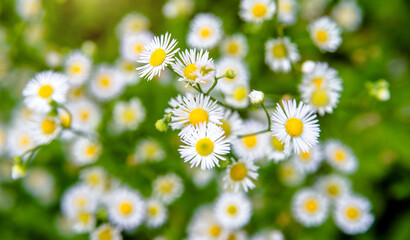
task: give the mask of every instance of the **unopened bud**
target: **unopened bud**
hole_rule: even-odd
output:
[[[167,131],[169,127],[165,120],[161,119],[159,120],[157,120],[155,124],[156,129],[161,132],[165,132]]]
[[[12,179],[17,180],[15,179],[19,179],[25,176],[26,174],[26,168],[20,163],[15,163],[12,168]]]
[[[252,91],[249,95],[250,100],[252,104],[257,105],[259,105],[263,103],[265,98],[264,93],[262,91],[252,90]]]
[[[230,69],[225,72],[225,77],[231,79],[235,78],[236,76],[236,72],[232,69]]]

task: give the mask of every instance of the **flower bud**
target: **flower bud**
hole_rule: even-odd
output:
[[[26,174],[26,168],[20,163],[15,163],[12,168],[12,179],[17,180],[15,179],[19,179],[25,176]]]
[[[230,69],[225,72],[225,77],[231,79],[235,78],[236,76],[236,72],[232,69]]]
[[[165,120],[161,119],[159,120],[157,120],[155,124],[156,129],[161,132],[165,132],[167,131],[169,127]]]
[[[263,103],[265,98],[264,93],[260,91],[252,90],[252,91],[249,95],[250,100],[252,104],[257,105],[259,105]]]

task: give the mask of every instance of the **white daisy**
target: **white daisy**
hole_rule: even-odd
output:
[[[272,71],[277,72],[282,72],[286,73],[290,71],[292,67],[292,63],[294,63],[300,60],[300,55],[297,49],[296,44],[290,42],[290,39],[286,37],[283,38],[271,39],[266,42],[265,47],[265,63],[270,67]]]
[[[292,160],[299,171],[303,172],[307,174],[316,172],[320,166],[321,162],[322,162],[323,158],[322,148],[321,148],[320,144],[317,144],[308,151],[299,153],[300,154],[295,154],[292,159]]]
[[[249,104],[250,101],[249,96],[250,91],[249,86],[250,85],[244,84],[238,84],[238,85],[231,87],[233,88],[228,88],[226,93],[225,100],[228,105],[237,108],[246,108]]]
[[[162,11],[163,15],[167,18],[173,18],[189,16],[192,13],[194,4],[193,0],[168,0],[164,5],[162,9]]]
[[[145,118],[145,110],[141,102],[138,98],[131,98],[128,102],[120,101],[115,103],[113,110],[113,122],[114,126],[117,130],[121,132],[127,130],[135,130],[141,123]]]
[[[76,185],[72,186],[64,192],[61,201],[61,209],[63,214],[67,217],[74,217],[78,215],[80,211],[84,211],[89,213],[93,213],[96,211],[98,204],[98,195],[93,191],[85,185],[81,184]]]
[[[283,233],[277,230],[265,229],[256,234],[250,239],[253,240],[285,240]]]
[[[188,239],[191,240],[201,239],[218,240],[226,240],[229,235],[229,231],[226,229],[216,220],[214,212],[216,211],[209,206],[203,206],[196,210],[193,216],[188,227]]]
[[[227,71],[233,71],[235,75],[233,78],[229,78],[225,77],[219,79],[218,82],[217,88],[221,91],[225,93],[229,93],[233,87],[243,84],[244,85],[248,85],[250,78],[250,73],[247,64],[239,59],[224,57],[217,61],[216,66],[216,76],[221,76],[225,75]]]
[[[61,121],[59,117],[51,117],[47,115],[43,115],[37,114],[39,115],[34,116],[32,120],[32,122],[30,122],[30,129],[32,133],[35,138],[35,141],[37,145],[47,144],[49,143],[57,137],[61,131],[62,130]]]
[[[85,211],[79,211],[79,213],[75,215],[77,216],[71,217],[69,219],[72,224],[72,229],[73,229],[75,233],[79,234],[83,233],[90,232],[93,230],[94,230],[96,223],[96,219],[94,215]]]
[[[183,52],[178,53],[180,59],[176,59],[175,63],[172,64],[172,67],[176,73],[180,76],[179,81],[184,81],[190,83],[194,85],[198,84],[209,83],[215,79],[215,70],[216,68],[212,58],[209,58],[209,52],[202,50],[198,51],[198,53],[196,49],[188,49]]]
[[[125,82],[119,70],[114,67],[104,64],[100,64],[102,65],[98,66],[91,80],[90,85],[90,90],[93,96],[95,96],[98,100],[103,101],[107,101],[112,99],[120,95],[123,91],[125,86]]]
[[[212,101],[209,96],[202,94],[196,95],[188,94],[181,99],[175,99],[178,101],[178,105],[172,110],[172,120],[170,126],[174,129],[181,129],[187,126],[197,126],[201,123],[210,123],[221,124],[220,120],[223,118],[223,109],[218,105],[216,101]]]
[[[148,227],[153,228],[157,228],[163,225],[165,222],[168,216],[167,209],[161,202],[155,199],[151,199],[147,201],[146,206],[146,223]]]
[[[259,167],[256,166],[252,160],[245,160],[241,159],[237,162],[234,162],[227,167],[226,174],[223,178],[224,185],[224,189],[232,190],[236,192],[243,189],[246,193],[250,189],[256,188],[254,181],[256,181],[258,177],[257,171]]]
[[[268,160],[272,160],[276,162],[274,163],[277,163],[287,158],[290,154],[290,153],[285,151],[285,144],[281,142],[278,138],[269,134],[268,149],[266,154],[268,158]]]
[[[124,35],[140,33],[148,30],[150,24],[149,19],[142,14],[138,13],[130,13],[125,16],[122,19],[118,25],[116,30],[117,32],[117,36],[121,39]]]
[[[302,100],[306,103],[315,111],[320,115],[322,116],[326,113],[332,113],[334,108],[336,108],[337,103],[339,102],[340,94],[339,92],[325,88],[308,88],[301,86],[299,87],[300,91]]]
[[[292,151],[296,154],[309,151],[314,145],[318,143],[318,139],[320,131],[316,116],[310,107],[300,102],[298,106],[297,105],[296,100],[290,100],[286,101],[282,101],[283,109],[278,102],[276,109],[272,115],[272,123],[271,130],[272,134],[285,144],[285,151]]]
[[[296,0],[279,0],[278,5],[278,20],[282,23],[288,25],[292,25],[296,22],[297,18],[298,4]]]
[[[374,221],[374,216],[370,212],[371,208],[371,204],[366,198],[359,196],[351,195],[347,195],[337,200],[334,212],[334,220],[336,224],[341,230],[347,234],[351,235],[363,233],[367,231],[370,228]]]
[[[211,49],[216,46],[221,39],[223,34],[222,21],[217,17],[212,14],[208,13],[202,13],[196,15],[194,19],[191,21],[189,31],[187,37],[187,42],[188,46],[201,49],[202,48],[207,49]]]
[[[215,172],[213,169],[209,170],[203,170],[199,168],[188,168],[187,170],[191,175],[193,183],[199,188],[203,188],[207,186],[214,177],[215,176]]]
[[[244,230],[233,230],[235,231],[230,231],[230,232],[227,238],[225,239],[230,240],[246,240],[248,239],[247,234]]]
[[[26,191],[33,196],[39,200],[39,203],[46,205],[50,203],[54,200],[56,194],[55,190],[55,179],[53,175],[48,171],[42,168],[36,167],[30,167],[27,171],[26,175],[23,179],[23,185]]]
[[[52,108],[49,104],[54,101],[60,104],[64,104],[66,100],[66,95],[69,87],[68,84],[68,80],[66,76],[62,74],[51,71],[44,71],[35,75],[27,84],[23,91],[24,101],[27,107],[32,110],[36,112],[43,113],[48,113]]]
[[[308,62],[309,65],[303,75],[302,82],[299,88],[301,90],[302,88],[307,89],[319,89],[319,88],[332,90],[333,91],[339,92],[343,90],[342,83],[342,79],[338,75],[338,71],[330,67],[329,67],[328,63],[324,62]]]
[[[233,58],[244,59],[248,52],[248,45],[246,37],[242,34],[238,33],[231,36],[226,37],[222,42],[220,46],[220,51],[222,55],[228,57]]]
[[[67,57],[64,64],[64,71],[65,73],[68,77],[69,83],[73,85],[78,86],[84,83],[89,77],[91,72],[92,66],[92,60],[86,55],[80,51],[79,50],[75,50],[71,52],[70,52]]]
[[[316,20],[307,27],[310,33],[311,37],[314,42],[321,50],[331,52],[335,52],[338,48],[342,42],[341,34],[341,30],[334,21],[327,17],[323,17]]]
[[[241,0],[240,6],[240,10],[239,14],[241,18],[245,21],[255,23],[262,23],[263,21],[272,19],[273,16],[276,10],[276,5],[274,1],[270,0]]]
[[[250,220],[252,213],[252,205],[250,201],[247,196],[243,193],[223,193],[216,201],[214,209],[215,215],[216,220],[223,226],[228,229],[237,229],[242,227],[246,225]]]
[[[144,64],[144,65],[137,68],[140,77],[148,78],[146,79],[151,81],[154,76],[160,76],[161,72],[171,63],[174,61],[174,55],[180,50],[178,48],[174,50],[178,42],[174,39],[171,40],[171,34],[167,33],[165,35],[157,36],[147,45],[145,47],[144,51],[140,55],[137,63]]]
[[[235,111],[231,111],[230,109],[226,109],[223,115],[224,115],[223,119],[220,120],[222,124],[217,124],[223,129],[224,133],[224,137],[225,136],[227,140],[231,140],[235,139],[242,130],[243,128],[243,122],[239,114]]]
[[[101,152],[101,146],[98,142],[89,140],[88,138],[81,137],[76,139],[75,139],[71,146],[71,156],[70,161],[71,159],[72,163],[78,166],[83,166],[85,165],[94,163],[99,157]]]
[[[305,226],[310,227],[321,225],[328,217],[328,213],[329,203],[327,199],[318,192],[314,190],[310,189],[304,188],[295,193],[292,200],[292,214],[296,220]]]
[[[331,166],[340,171],[348,174],[352,173],[356,171],[358,167],[358,161],[352,150],[347,146],[337,140],[328,140],[325,144],[325,157],[327,161]]]
[[[36,17],[41,13],[42,9],[42,1],[40,0],[18,0],[16,3],[16,11],[19,15],[21,17],[24,19],[28,20],[32,19]]]
[[[32,132],[33,131],[30,131],[26,123],[22,122],[17,122],[16,125],[12,126],[8,133],[7,141],[6,150],[10,156],[18,156],[35,147],[35,137]]]
[[[76,130],[80,130],[88,132],[95,130],[99,124],[101,120],[101,113],[99,107],[94,103],[86,99],[84,99],[68,104],[67,107],[70,112],[72,116],[71,127]]]
[[[122,240],[121,232],[120,229],[109,224],[105,224],[101,225],[90,234],[90,240]]]
[[[334,174],[330,175],[321,177],[316,181],[315,186],[317,190],[327,197],[332,200],[336,200],[344,196],[349,193],[350,193],[351,186],[351,182],[346,178],[340,175]]]
[[[67,99],[69,103],[77,101],[82,100],[87,97],[85,96],[87,95],[86,88],[83,86],[70,86],[70,87],[67,94]]]
[[[146,205],[139,193],[135,190],[132,190],[128,188],[122,187],[114,190],[109,194],[107,203],[108,211],[108,217],[112,223],[119,227],[126,230],[131,230],[136,228],[141,224],[145,217],[146,209]]]
[[[295,164],[291,161],[283,161],[279,166],[279,178],[281,182],[287,186],[289,186],[293,187],[299,185],[303,182],[305,178],[305,174],[301,172],[296,168]]]
[[[215,165],[219,167],[219,161],[224,161],[226,160],[224,156],[222,156],[230,152],[230,146],[228,141],[224,138],[224,132],[222,128],[212,123],[200,123],[199,126],[189,126],[180,132],[181,140],[183,144],[178,151],[180,152],[181,156],[184,160],[184,162],[189,162],[191,165],[191,167],[197,167],[200,165],[202,169],[211,169],[215,167]]]
[[[168,174],[161,176],[158,177],[153,183],[153,196],[159,199],[166,204],[169,204],[173,202],[178,198],[180,197],[183,192],[184,188],[184,186],[181,178],[176,175],[177,174],[172,173],[168,173]]]
[[[116,66],[120,72],[127,86],[128,85],[135,85],[139,83],[140,79],[137,74],[136,67],[137,69],[137,64],[135,60],[131,61],[123,59],[118,59],[116,62]]]
[[[243,124],[243,128],[239,135],[247,135],[249,136],[240,137],[232,141],[232,146],[234,153],[238,155],[241,158],[252,160],[256,160],[264,157],[268,139],[267,140],[268,134],[260,134],[248,135],[259,131],[264,130],[265,127],[259,122],[253,120],[249,120]]]
[[[166,156],[166,154],[159,142],[153,139],[142,139],[137,145],[135,153],[136,157],[138,160],[138,162],[146,162],[144,161],[154,162],[163,160]]]
[[[340,1],[333,9],[331,14],[333,19],[344,29],[348,31],[353,31],[357,30],[360,25],[362,21],[362,12],[360,8],[355,0],[350,0],[346,1]]]
[[[84,184],[94,191],[98,192],[102,192],[105,190],[106,186],[109,182],[108,177],[106,172],[103,167],[93,166],[95,167],[90,167],[82,170],[79,175],[80,179],[82,180]]]
[[[153,37],[153,36],[150,32],[146,31],[145,32],[141,32],[136,34],[130,34],[126,35],[121,39],[120,48],[120,54],[122,58],[127,60],[130,61],[136,61],[141,55],[141,54],[147,45],[152,41]]]
[[[311,20],[320,16],[324,14],[326,8],[330,1],[331,0],[302,0],[301,3],[301,15],[304,19],[309,20]]]

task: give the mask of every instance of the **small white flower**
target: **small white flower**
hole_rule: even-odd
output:
[[[248,85],[250,78],[250,74],[249,69],[246,63],[242,60],[233,58],[223,57],[216,63],[216,76],[219,77],[225,75],[229,71],[233,71],[235,76],[232,78],[224,77],[219,79],[218,82],[217,88],[224,93],[229,93],[233,87],[240,85]]]
[[[221,39],[223,34],[222,21],[217,17],[212,14],[208,13],[202,13],[195,16],[195,18],[191,21],[189,31],[187,37],[187,42],[188,46],[195,48],[211,49],[216,46]]]
[[[238,33],[231,36],[226,37],[222,42],[220,46],[220,50],[223,56],[234,58],[242,59],[247,55],[248,51],[248,45],[246,37],[242,34]]]
[[[266,154],[268,158],[268,160],[274,160],[276,164],[277,163],[286,159],[290,154],[290,153],[285,151],[285,144],[280,141],[277,137],[270,135],[269,138],[270,141],[268,141],[268,150]]]
[[[340,171],[348,174],[352,173],[356,171],[358,167],[358,161],[352,150],[347,146],[337,140],[328,140],[325,144],[325,157],[327,161],[331,166]]]
[[[146,212],[147,210],[146,217],[146,223],[148,227],[153,228],[157,228],[163,225],[165,222],[168,216],[167,209],[161,202],[155,199],[151,199],[147,201],[146,206]]]
[[[357,30],[360,25],[362,21],[362,12],[360,8],[355,0],[349,0],[347,1],[342,1],[340,2],[333,8],[332,13],[332,18],[343,28],[348,31],[353,31]]]
[[[41,0],[18,0],[16,4],[16,10],[19,15],[24,19],[28,20],[32,19],[36,17],[41,13],[42,9],[42,5]]]
[[[339,175],[333,174],[332,175],[324,176],[321,177],[316,181],[315,186],[317,190],[327,197],[332,200],[336,200],[350,193],[351,183],[348,179]]]
[[[259,105],[263,103],[265,98],[264,93],[262,91],[252,90],[252,92],[248,95],[252,104],[257,105]]]
[[[305,174],[301,172],[296,168],[295,164],[291,161],[283,161],[279,166],[279,178],[283,184],[284,183],[287,186],[289,186],[293,187],[299,185],[303,182],[305,178]]]
[[[66,95],[69,87],[68,84],[68,80],[66,76],[62,74],[51,71],[44,71],[37,74],[30,80],[26,86],[23,91],[24,101],[27,107],[32,110],[36,112],[43,113],[48,113],[52,108],[49,104],[54,101],[60,104],[64,104],[66,100]]]
[[[95,167],[90,167],[82,170],[80,173],[80,178],[84,183],[86,185],[91,189],[94,191],[101,193],[105,191],[106,187],[106,186],[109,182],[108,177],[106,172],[103,167],[93,166]]]
[[[9,130],[6,146],[6,150],[10,156],[18,156],[22,154],[28,150],[33,148],[34,146],[35,148],[35,137],[32,132],[33,131],[30,131],[26,123],[22,122],[17,122],[16,125],[12,126],[10,132]]]
[[[76,130],[80,130],[88,132],[91,132],[96,129],[101,120],[101,113],[99,107],[94,103],[86,99],[84,99],[68,104],[67,107],[70,112],[72,116],[71,123],[71,127]]]
[[[327,199],[318,192],[311,189],[305,189],[302,189],[295,193],[292,200],[292,213],[295,219],[299,222],[305,226],[309,227],[321,225],[328,217],[328,213],[329,203]]]
[[[259,24],[266,20],[271,20],[276,10],[276,6],[274,1],[270,0],[242,0],[240,4],[240,10],[239,14],[241,18],[245,21]]]
[[[136,67],[137,69],[137,64],[135,60],[131,61],[124,59],[118,59],[116,62],[116,67],[120,72],[127,86],[128,85],[135,85],[139,83],[140,79],[138,75],[137,74]]]
[[[232,140],[236,139],[237,135],[242,131],[243,123],[242,119],[241,119],[239,114],[235,111],[231,111],[230,109],[226,109],[223,115],[224,115],[223,119],[220,120],[222,124],[217,124],[223,129],[224,133],[224,137],[225,136],[227,140]]]
[[[74,231],[74,232],[79,234],[89,232],[93,230],[94,230],[96,223],[96,219],[94,215],[94,214],[86,212],[87,211],[79,211],[79,213],[75,216],[69,218],[69,219],[72,223],[72,228]]]
[[[125,82],[120,71],[114,67],[103,64],[98,66],[96,71],[91,79],[90,86],[90,91],[98,100],[103,101],[107,101],[119,96],[123,91],[125,87]]]
[[[183,192],[184,188],[184,187],[183,183],[180,177],[173,173],[170,173],[163,176],[159,176],[153,183],[153,195],[164,203],[166,204],[170,204],[180,197]]]
[[[200,239],[221,240],[225,240],[229,235],[229,231],[226,229],[216,220],[214,210],[211,206],[203,206],[196,210],[190,223],[188,227],[188,239]]]
[[[127,60],[130,61],[135,61],[138,59],[145,48],[152,40],[153,36],[150,32],[146,31],[141,33],[125,35],[121,40],[120,49],[120,54],[122,58]]]
[[[65,191],[62,197],[61,204],[62,213],[67,217],[74,217],[78,215],[82,210],[89,213],[93,213],[96,211],[98,204],[98,194],[90,189],[90,188],[83,184],[78,184],[71,187]]]
[[[143,139],[138,143],[136,148],[135,155],[136,158],[139,163],[148,161],[150,162],[154,162],[163,160],[165,158],[166,154],[159,142],[153,139]]]
[[[117,29],[117,34],[119,38],[121,38],[126,35],[140,33],[145,31],[148,30],[150,24],[149,19],[142,14],[138,13],[130,13],[125,16],[122,19],[118,25],[116,31]]]
[[[69,81],[69,83],[73,85],[78,86],[84,83],[89,77],[91,72],[92,66],[92,60],[86,55],[80,51],[79,50],[75,50],[71,52],[70,52],[67,57],[64,64],[64,69],[65,73],[68,77]]]
[[[187,16],[191,14],[193,10],[194,3],[193,0],[168,0],[164,5],[162,9],[162,12],[166,18],[174,18]]]
[[[335,22],[328,17],[323,17],[316,20],[307,27],[310,33],[311,37],[314,42],[321,50],[331,52],[335,52],[338,48],[342,42],[341,33],[340,29]]]
[[[113,122],[115,129],[120,132],[128,130],[135,130],[141,123],[145,118],[145,110],[141,102],[138,98],[131,98],[128,102],[120,101],[115,104],[113,110]]]
[[[46,144],[50,143],[53,140],[58,136],[62,129],[60,118],[56,117],[51,117],[47,115],[42,115],[38,114],[38,115],[32,117],[32,122],[30,122],[30,130],[32,133],[35,139],[35,141],[37,145]]]
[[[223,193],[216,201],[214,211],[216,220],[223,226],[228,229],[237,229],[242,227],[246,225],[250,220],[252,213],[252,206],[250,201],[244,193]]]
[[[298,4],[296,0],[279,0],[278,5],[278,20],[282,23],[288,25],[292,25],[296,22],[297,18]]]
[[[296,44],[290,42],[290,39],[286,37],[283,38],[271,39],[266,42],[265,47],[265,63],[269,66],[272,71],[277,72],[282,72],[286,73],[290,71],[292,67],[292,63],[294,63],[300,60],[300,55],[297,49]]]
[[[227,104],[230,106],[237,108],[246,108],[249,104],[249,97],[248,97],[250,90],[248,84],[239,84],[232,87],[233,88],[228,88],[225,94],[226,94],[225,99]]]
[[[90,235],[90,239],[93,240],[122,240],[120,229],[109,224],[103,224],[93,231]]]
[[[328,89],[337,92],[343,91],[342,83],[342,79],[338,75],[338,71],[330,67],[329,67],[328,63],[322,62],[314,62],[308,61],[304,63],[305,69],[302,80],[302,84],[300,85],[300,89],[304,88],[305,89]]]
[[[322,148],[321,148],[320,144],[316,144],[316,145],[309,150],[310,151],[299,153],[301,154],[295,154],[292,159],[292,160],[299,171],[303,172],[307,174],[316,172],[320,166],[321,162],[322,162],[323,158]]]
[[[304,102],[306,103],[314,110],[320,115],[322,116],[326,113],[333,113],[333,109],[336,108],[337,103],[339,102],[340,94],[338,91],[331,90],[328,88],[308,88],[301,86],[300,87],[301,97]]]
[[[246,193],[250,189],[256,188],[254,181],[256,181],[258,177],[257,171],[259,167],[256,166],[252,160],[244,160],[242,159],[237,162],[233,163],[227,167],[226,174],[223,178],[224,185],[224,189],[232,190],[236,192],[243,189]]]
[[[71,160],[75,165],[79,166],[83,166],[85,165],[94,163],[99,157],[101,152],[101,146],[98,142],[89,140],[88,138],[81,137],[76,139],[75,139],[71,147],[71,156],[72,154]]]
[[[12,169],[11,176],[13,180],[14,180],[22,178],[26,176],[26,167],[25,167],[21,164],[15,164],[13,165],[11,171]]]
[[[23,185],[26,191],[36,198],[37,198],[40,204],[46,205],[51,203],[54,199],[56,194],[55,190],[55,178],[50,172],[45,169],[38,167],[30,167],[27,172],[26,176],[23,180]]]
[[[265,126],[259,122],[252,120],[250,120],[244,123],[242,131],[241,130],[240,135],[245,135],[249,136],[240,137],[232,141],[232,147],[234,152],[238,157],[251,160],[257,160],[264,157],[266,152],[266,148],[268,139],[267,140],[268,134],[254,134],[256,132],[264,130]],[[253,135],[249,135],[247,134],[253,134]]]

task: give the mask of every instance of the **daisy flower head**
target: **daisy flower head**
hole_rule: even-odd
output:
[[[69,218],[70,223],[71,221],[73,231],[78,234],[90,232],[90,231],[94,230],[96,223],[96,219],[94,215],[94,214],[86,212],[87,211],[80,211],[76,216],[72,217]]]
[[[115,128],[120,132],[127,130],[134,130],[144,121],[145,117],[145,110],[141,102],[138,98],[131,98],[128,102],[122,101],[117,102],[114,106],[113,111],[113,123]]]
[[[138,160],[138,162],[143,162],[147,161],[151,162],[155,162],[163,160],[166,157],[166,153],[163,149],[159,142],[153,139],[143,139],[137,144],[136,151],[135,153]]]
[[[331,200],[336,200],[350,193],[351,186],[351,182],[346,178],[340,175],[334,174],[326,176],[323,176],[318,179],[315,184],[315,188],[325,196],[329,198]]]
[[[296,100],[282,101],[283,108],[278,102],[276,109],[272,115],[271,120],[272,120],[271,133],[283,143],[285,144],[285,151],[292,151],[296,154],[304,153],[310,150],[314,145],[318,143],[318,139],[320,132],[318,121],[315,114],[310,107],[301,102],[297,106]]]
[[[146,45],[137,62],[144,65],[137,68],[140,77],[150,80],[155,76],[160,76],[161,72],[171,63],[174,62],[174,56],[179,50],[179,48],[175,49],[177,44],[177,40],[171,38],[171,34],[167,33],[165,35],[157,36],[147,45]]]
[[[233,58],[242,59],[247,55],[248,51],[248,45],[246,37],[242,34],[238,33],[231,36],[226,37],[222,42],[220,46],[220,52],[221,52],[223,56]]]
[[[42,1],[40,0],[18,0],[16,6],[16,11],[19,15],[22,18],[28,20],[32,19],[36,17],[41,13],[42,9]]]
[[[323,51],[331,52],[335,52],[338,48],[342,42],[341,34],[341,30],[335,22],[328,17],[323,17],[316,20],[309,25],[308,28],[311,37],[316,46]]]
[[[318,192],[312,189],[305,188],[300,190],[296,192],[292,199],[292,204],[291,208],[293,217],[303,225],[307,227],[319,226],[327,219],[328,215],[329,203],[327,199],[322,195]]]
[[[252,206],[251,202],[248,198],[244,193],[232,193],[226,192],[221,195],[216,201],[214,209],[215,217],[218,222],[224,227],[228,229],[238,229],[246,225],[250,220],[252,213]]]
[[[259,167],[256,166],[252,160],[247,160],[241,159],[237,162],[233,163],[227,167],[226,174],[223,178],[224,185],[224,189],[232,190],[233,192],[237,192],[241,189],[246,192],[250,189],[256,188],[254,181],[256,181],[258,177],[257,171]]]
[[[338,102],[340,97],[340,93],[337,91],[331,90],[327,88],[309,88],[301,86],[300,85],[299,91],[300,89],[302,100],[321,116],[322,116],[326,113],[333,113],[333,109],[337,107],[336,106]]]
[[[165,17],[173,19],[174,18],[188,16],[192,13],[194,4],[193,0],[168,0],[164,5],[162,9],[162,12]]]
[[[229,230],[222,226],[217,220],[215,216],[214,210],[211,206],[203,206],[196,210],[192,218],[188,227],[188,239],[200,239],[221,240],[225,240],[229,235]]]
[[[92,190],[100,193],[104,191],[109,181],[108,176],[104,168],[97,166],[93,166],[95,167],[90,167],[82,170],[79,176],[83,183],[88,186]]]
[[[295,154],[292,159],[292,160],[299,171],[303,172],[307,174],[309,173],[313,173],[317,171],[323,159],[323,153],[320,144],[317,144],[308,151],[299,153],[300,154]]]
[[[225,239],[230,240],[246,240],[248,239],[247,234],[244,230],[235,230],[233,231],[231,230],[227,238]]]
[[[128,188],[122,187],[113,190],[109,195],[107,201],[108,213],[108,217],[112,223],[122,229],[129,230],[135,229],[141,224],[145,217],[146,209],[146,205],[139,193],[135,190],[132,190]]]
[[[290,39],[286,37],[283,38],[271,39],[266,42],[265,47],[265,63],[269,66],[272,71],[277,72],[282,72],[286,73],[290,71],[292,67],[292,63],[294,63],[300,60],[300,55],[297,48],[296,44],[290,42]]]
[[[223,34],[222,23],[221,19],[212,14],[208,13],[203,13],[195,15],[197,16],[191,21],[189,31],[187,37],[187,43],[189,47],[196,48],[211,49],[216,46],[221,39]]]
[[[125,36],[123,35],[135,34],[147,31],[149,27],[150,23],[148,18],[142,14],[133,12],[135,13],[130,13],[123,17],[119,24],[117,26],[117,34],[119,38],[121,38]]]
[[[139,83],[140,79],[137,74],[136,67],[137,69],[137,64],[135,60],[132,61],[124,59],[118,59],[116,63],[116,67],[120,72],[124,80],[126,85],[135,85]]]
[[[82,210],[89,213],[93,213],[96,211],[98,204],[98,194],[90,189],[90,188],[83,184],[78,184],[71,187],[65,191],[62,197],[61,204],[62,213],[67,217],[74,217],[78,215]]]
[[[68,80],[71,85],[78,86],[82,84],[87,80],[90,75],[92,68],[92,60],[86,55],[80,51],[79,50],[75,50],[71,52],[70,52],[67,57],[64,63],[64,71],[67,76],[68,76]]]
[[[112,99],[120,95],[123,91],[125,86],[125,82],[120,71],[116,68],[105,64],[100,64],[102,65],[98,66],[92,78],[91,77],[90,88],[91,94],[101,101],[107,101]]]
[[[370,212],[371,208],[371,204],[368,199],[360,196],[354,195],[346,195],[346,196],[339,198],[336,202],[334,213],[334,220],[336,224],[341,230],[347,234],[352,235],[363,233],[367,231],[370,228],[374,221],[374,216]]]
[[[181,140],[183,144],[178,151],[180,152],[181,156],[184,160],[184,162],[189,162],[191,165],[191,167],[197,167],[200,165],[202,170],[207,169],[211,169],[215,167],[215,165],[219,167],[219,161],[224,161],[226,160],[224,156],[222,156],[230,152],[230,146],[224,135],[224,132],[222,128],[212,123],[201,123],[197,126],[189,126],[180,132]]]
[[[301,15],[304,19],[309,20],[311,20],[320,16],[323,15],[327,6],[330,2],[330,0],[302,0],[301,3]]]
[[[36,144],[35,141],[35,137],[29,127],[23,122],[18,122],[13,126],[12,126],[8,133],[8,136],[6,142],[6,152],[11,156],[18,156],[22,154],[28,150],[33,148]]]
[[[298,169],[292,161],[283,161],[279,166],[279,178],[281,182],[287,186],[293,187],[299,185],[303,182],[305,178],[305,174],[302,172],[298,170]]]
[[[268,149],[266,154],[268,158],[268,160],[272,160],[276,163],[281,162],[279,161],[285,160],[288,156],[289,158],[290,153],[285,151],[285,144],[280,141],[277,137],[270,135],[268,141]]]
[[[241,0],[240,6],[240,10],[239,14],[242,19],[247,22],[255,23],[259,24],[266,20],[271,20],[276,10],[276,5],[274,1],[270,0]]]
[[[227,140],[231,140],[235,139],[242,130],[243,125],[243,121],[237,111],[231,111],[230,109],[226,109],[223,115],[224,115],[223,119],[220,120],[222,124],[217,124],[223,129],[224,133],[224,137],[225,136]]]
[[[278,20],[282,23],[288,25],[292,25],[296,22],[297,18],[298,4],[296,0],[279,0],[278,5]]]
[[[46,115],[39,114],[35,116],[34,115],[32,121],[30,124],[32,133],[35,138],[35,141],[37,145],[47,144],[49,143],[57,137],[61,131],[62,130],[61,121],[59,117],[53,117]]]
[[[54,199],[56,194],[55,189],[55,179],[53,175],[48,171],[42,168],[38,167],[30,167],[27,171],[27,173],[23,180],[23,185],[26,191],[34,197],[39,200],[40,204],[46,205],[51,203]]]
[[[67,105],[68,110],[71,112],[72,116],[71,122],[71,126],[73,129],[80,130],[88,132],[95,130],[99,124],[101,120],[101,112],[99,106],[87,99],[83,99],[75,102],[73,102]]]
[[[242,84],[247,85],[250,79],[250,74],[249,69],[246,63],[242,60],[228,57],[222,57],[216,64],[216,76],[221,76],[225,75],[229,71],[233,71],[235,77],[231,78],[225,77],[219,79],[218,82],[217,88],[223,92],[228,93],[234,87]]]
[[[362,21],[362,12],[360,8],[355,0],[349,0],[347,1],[342,1],[340,2],[333,8],[331,16],[342,28],[348,31],[354,31],[358,29]]]
[[[138,59],[145,48],[152,40],[153,39],[153,35],[149,32],[148,31],[144,31],[139,33],[126,35],[121,39],[120,48],[120,54],[122,58],[127,60],[130,61],[135,61]]]
[[[35,75],[27,84],[23,91],[24,101],[27,107],[35,112],[42,113],[47,113],[52,110],[50,103],[53,101],[59,104],[64,104],[66,100],[66,95],[69,87],[68,82],[68,78],[63,74],[51,71],[44,71]]]
[[[117,227],[115,227],[107,223],[101,225],[90,234],[90,239],[93,240],[122,240],[122,237],[120,229]]]
[[[148,227],[153,228],[157,228],[163,225],[165,222],[167,218],[168,214],[166,206],[164,206],[164,204],[158,200],[154,199],[148,199],[146,205],[146,220],[145,220]]]
[[[250,91],[249,86],[248,84],[238,84],[227,90],[225,98],[226,103],[230,106],[237,108],[245,108],[249,105],[250,101],[249,95]]]
[[[248,120],[243,125],[243,129],[240,133],[240,135],[245,135],[247,136],[240,137],[232,141],[232,146],[234,153],[238,155],[238,157],[251,160],[257,160],[264,157],[266,149],[268,142],[268,134],[258,134],[248,135],[256,132],[261,131],[265,128],[263,124],[254,120]]]
[[[337,170],[343,173],[351,174],[357,170],[358,166],[358,161],[351,148],[345,145],[338,140],[328,140],[325,144],[325,158],[330,165]]]
[[[188,94],[182,98],[176,99],[178,103],[172,110],[173,115],[172,116],[170,126],[174,129],[181,129],[188,126],[197,126],[201,123],[208,123],[221,124],[220,120],[223,118],[223,109],[218,105],[216,101],[212,101],[209,96],[202,94],[196,95]]]
[[[184,81],[193,85],[205,83],[209,83],[215,79],[215,70],[216,68],[213,59],[209,57],[209,52],[202,49],[198,52],[197,49],[188,49],[183,52],[179,52],[179,59],[176,59],[175,63],[172,64],[172,67],[176,73],[180,76],[179,81]]]
[[[166,204],[170,204],[175,201],[175,200],[181,196],[184,190],[184,186],[181,178],[175,174],[173,173],[168,173],[168,174],[158,177],[153,183],[153,195],[164,203]]]
[[[81,137],[74,140],[71,146],[71,157],[70,159],[73,164],[77,166],[82,166],[90,164],[96,162],[99,157],[101,153],[102,149],[101,144],[96,141],[83,137]]]
[[[252,240],[285,240],[283,233],[277,230],[265,229],[255,234],[251,239]]]

